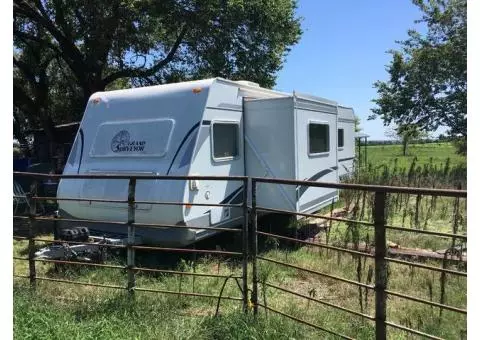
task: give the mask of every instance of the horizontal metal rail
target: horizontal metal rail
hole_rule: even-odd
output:
[[[430,339],[439,340],[443,340],[443,338],[440,338],[423,332],[406,327],[390,322],[387,321],[386,324],[389,326],[414,334]]]
[[[66,244],[81,245],[96,245],[100,247],[111,248],[119,248],[117,249],[127,248],[127,246],[125,245],[104,244],[103,244],[87,242],[74,241],[54,240],[50,239],[34,238],[33,241],[36,241],[48,243]]]
[[[456,238],[460,239],[467,240],[467,236],[465,235],[448,233],[429,231],[420,229],[416,229],[392,226],[390,225],[385,225],[385,228],[396,231],[402,231],[435,236],[450,238]],[[59,220],[74,222],[97,223],[105,223],[123,225],[128,225],[124,222],[90,220],[68,219],[62,218],[40,217],[36,217],[37,220],[54,220],[61,221]],[[373,226],[373,223],[363,221],[359,221],[337,218],[332,218],[319,215],[290,212],[293,214],[296,214],[304,216],[316,217],[324,219],[332,219],[336,221],[357,223],[362,224],[368,226]],[[27,220],[30,218],[27,216],[20,216],[14,215],[13,217],[17,219],[22,219]],[[159,226],[163,226],[171,228],[179,227],[183,227],[185,226],[165,225],[157,225]],[[146,224],[137,224],[137,226],[158,226],[153,224],[152,225]],[[196,227],[187,227],[193,229],[205,229],[210,228]],[[221,230],[221,229],[213,227],[209,227],[217,230]],[[288,212],[286,211],[278,210],[280,212]],[[260,208],[257,210],[261,210],[264,208]],[[268,209],[271,210],[275,210],[277,209]],[[223,229],[229,229],[228,227]]]
[[[388,290],[385,290],[386,293],[390,295],[398,297],[417,302],[440,308],[463,314],[467,314],[467,310],[442,304],[419,298],[392,291]]]
[[[367,257],[374,258],[375,256],[369,253],[365,252],[358,251],[346,249],[344,248],[327,245],[328,244],[310,242],[284,236],[280,236],[280,235],[257,231],[257,234],[276,238],[291,241],[297,242],[302,244],[309,245],[332,250],[337,251],[353,254]]]
[[[34,219],[38,220],[49,221],[63,221],[70,222],[89,223],[105,223],[117,225],[125,225],[125,226],[129,223],[125,222],[115,221],[94,220],[71,219],[62,218],[48,217],[37,217]]]
[[[239,275],[233,276],[229,275],[211,274],[204,273],[186,272],[170,270],[166,270],[156,269],[137,267],[133,267],[132,270],[143,272],[152,272],[170,274],[174,274],[190,276],[206,277],[217,278],[227,278],[240,279],[243,277]],[[119,269],[127,269],[127,266],[113,265],[74,261],[56,260],[37,258],[35,258],[34,261],[61,264],[86,265],[86,266]],[[19,260],[28,261],[30,258],[13,257],[14,260]]]
[[[38,258],[34,258],[33,260],[38,262],[42,262],[58,264],[63,264],[82,265],[94,267],[108,268],[117,269],[124,269],[128,268],[126,266],[114,265],[96,263],[86,262],[73,261],[59,260],[46,259]]]
[[[157,228],[159,229],[172,228],[181,229],[204,230],[225,231],[230,232],[242,232],[242,230],[238,228],[207,227],[200,227],[181,225],[161,224],[139,223],[133,223],[132,225],[142,228],[149,228],[153,229]],[[95,220],[73,219],[64,218],[46,217],[36,217],[36,220],[47,221],[59,221],[81,223],[89,223],[98,224],[100,223],[117,225],[128,226],[127,222],[112,221],[102,220]],[[14,218],[27,220],[30,218],[27,216],[13,216]]]
[[[148,246],[131,246],[132,249],[148,250],[161,251],[184,252],[189,253],[204,253],[208,254],[229,255],[244,255],[240,252],[235,252],[223,251],[215,250],[197,249],[175,248],[158,247]]]
[[[137,291],[149,292],[160,293],[177,295],[190,296],[209,298],[221,299],[228,300],[239,301],[243,301],[243,299],[242,298],[227,296],[219,296],[207,294],[198,293],[180,292],[164,290],[160,290],[147,288],[135,287],[134,290]]]
[[[346,283],[369,289],[374,289],[374,286],[351,280],[336,276],[320,272],[289,264],[260,256],[257,256],[257,258],[265,261],[274,263],[286,266],[291,268],[300,270],[304,271],[321,276],[340,281]]]
[[[242,298],[227,296],[219,296],[199,293],[179,292],[165,290],[161,290],[145,288],[135,287],[134,290],[136,291],[161,293],[177,295],[192,296],[199,297],[220,299],[225,300],[242,301]],[[37,276],[36,279],[39,280],[50,281],[69,284],[73,284],[105,288],[120,289],[128,289],[123,286],[101,284],[85,282],[59,279],[50,278],[46,277],[41,277]],[[23,278],[29,278],[29,276],[15,274],[14,277]]]
[[[70,244],[75,245],[88,245],[92,246],[93,245],[101,247],[120,248],[126,248],[126,245],[120,244],[97,243],[82,241],[57,240],[51,239],[37,238],[33,238],[32,240],[46,243],[55,243],[61,245],[61,244],[65,244],[70,245]]]
[[[392,230],[410,232],[429,235],[443,237],[453,238],[457,238],[467,240],[467,236],[465,235],[456,234],[439,232],[430,231],[419,229],[406,228],[402,227],[397,227],[389,225],[385,225],[385,228],[388,229]]]
[[[26,237],[18,236],[13,236],[14,241],[15,240],[19,240],[19,241],[23,240],[27,240],[30,238]]]
[[[109,285],[103,284],[93,283],[78,281],[65,280],[61,279],[57,279],[45,277],[41,277],[37,276],[36,278],[37,280],[50,281],[69,284],[74,284],[88,286],[117,289],[125,289],[127,288],[123,286],[113,285]]]
[[[193,203],[187,202],[149,201],[134,201],[135,204],[141,204],[164,205],[189,206],[194,206],[217,207],[234,207],[241,208],[243,204],[233,204],[211,203]],[[122,203],[127,204],[128,200],[103,199],[85,198],[54,197],[36,196],[31,198],[40,201],[50,200],[57,201],[67,201],[90,202],[117,203]],[[24,196],[15,196],[14,194],[13,198],[24,198]]]
[[[258,303],[257,305],[273,312],[303,324],[314,328],[325,332],[339,337],[345,339],[351,340],[355,340],[355,339],[336,332],[311,323],[300,319],[293,316],[280,311],[262,304]]]
[[[349,223],[354,223],[374,227],[374,222],[363,221],[341,218],[326,216],[322,215],[314,214],[301,213],[287,210],[275,209],[271,208],[257,207],[257,211],[264,211],[281,213],[285,213],[307,217],[317,218],[322,219],[335,221]],[[401,231],[411,232],[436,236],[453,238],[453,237],[467,240],[467,235],[447,233],[428,231],[420,229],[416,229],[400,227],[393,226],[389,225],[385,225],[385,228],[392,230]]]
[[[13,277],[16,278],[21,278],[28,279],[31,277],[28,275],[24,275],[14,274]]]
[[[230,232],[237,232],[241,233],[242,229],[237,228],[233,228],[211,227],[196,227],[192,226],[172,225],[157,224],[143,223],[131,223],[136,227],[145,228],[158,229],[173,228],[182,229],[203,230],[225,231]]]
[[[67,197],[63,198],[57,197],[49,197],[35,196],[30,199],[40,201],[48,200],[59,201],[68,201],[87,202],[91,202],[108,203],[112,203],[127,204],[128,202],[127,200],[109,199],[86,198],[71,198]]]
[[[47,174],[23,172],[14,171],[12,175],[22,177],[31,177],[39,179],[46,179],[50,178],[63,179],[123,179],[127,180],[131,179],[142,180],[201,180],[224,181],[244,181],[249,178],[245,176],[181,176],[159,175],[131,175],[123,174],[125,175],[115,174],[81,174],[69,175]]]
[[[283,291],[309,300],[312,301],[331,307],[342,311],[353,314],[357,316],[361,317],[374,321],[375,319],[374,317],[367,314],[364,314],[360,312],[340,306],[331,303],[320,299],[313,298],[309,296],[295,292],[291,290],[265,282],[264,284],[269,287]]]
[[[302,213],[293,211],[277,209],[261,207],[257,207],[257,211],[264,211],[280,213],[284,213],[306,217],[309,217],[322,219],[335,221],[349,223],[354,223],[361,224],[367,226],[374,226],[373,222],[354,220],[342,218],[326,216],[322,215],[314,214]]]
[[[355,184],[312,181],[304,181],[272,178],[256,177],[252,177],[252,181],[262,183],[270,183],[290,185],[294,185],[314,187],[318,187],[338,189],[356,190],[374,192],[397,193],[416,194],[436,196],[459,197],[467,197],[467,191],[463,190],[443,189],[417,188],[405,187],[389,186],[377,185]]]
[[[406,265],[424,269],[434,271],[447,273],[449,274],[467,277],[467,273],[465,272],[446,269],[438,267],[430,266],[412,262],[408,261],[391,258],[386,257],[385,259],[390,262]]]
[[[232,252],[215,250],[199,249],[175,248],[158,247],[148,246],[131,246],[132,249],[152,250],[159,251],[183,252],[188,253],[204,253],[208,254],[229,255],[242,255],[242,252]],[[35,241],[50,243],[61,243],[83,245],[96,245],[100,247],[121,248],[127,248],[127,245],[100,244],[85,242],[71,241],[55,240],[36,238],[32,239]]]
[[[204,273],[188,272],[169,270],[156,269],[150,268],[134,267],[131,269],[143,272],[152,272],[159,273],[174,274],[190,276],[206,277],[217,278],[227,278],[240,279],[243,277],[239,275],[233,276],[229,275],[211,274]]]
[[[199,203],[179,202],[157,201],[144,201],[138,200],[140,201],[134,201],[134,203],[139,204],[165,205],[184,206],[194,206],[215,207],[228,207],[239,208],[243,207],[243,204],[238,204],[216,203]]]

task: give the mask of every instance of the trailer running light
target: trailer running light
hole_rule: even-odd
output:
[[[201,92],[202,90],[202,88],[198,87],[194,88],[192,90],[193,93],[197,94]]]
[[[192,206],[193,205],[189,204],[184,205],[187,207],[185,208],[192,208]]]
[[[190,180],[189,183],[189,189],[192,191],[198,191],[199,189],[199,181],[197,180]]]

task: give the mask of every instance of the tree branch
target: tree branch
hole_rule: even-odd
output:
[[[43,45],[49,48],[53,51],[58,54],[60,54],[60,52],[57,46],[46,40],[44,40],[38,37],[21,31],[14,27],[14,28],[13,32],[16,37],[32,48],[32,47],[29,43],[29,41],[35,42],[39,44]]]
[[[24,90],[14,82],[13,87],[13,97],[14,105],[23,110],[31,113],[31,115],[35,115],[36,113],[36,107],[35,103],[30,97],[28,94],[26,94]]]
[[[148,69],[144,70],[140,68],[130,68],[118,71],[110,75],[103,79],[103,84],[107,85],[117,79],[121,78],[130,77],[128,78],[137,77],[146,77],[154,75],[156,72],[165,66],[172,60],[180,45],[188,29],[188,25],[184,25],[180,33],[172,47],[166,57]]]
[[[86,68],[84,63],[82,54],[81,53],[72,41],[70,41],[64,36],[62,32],[58,30],[48,16],[40,1],[38,10],[30,6],[26,1],[18,0],[14,0],[14,12],[22,15],[31,21],[36,23],[46,29],[53,37],[58,42],[63,53],[63,58],[77,78],[80,82],[85,83],[86,79],[84,70]]]
[[[16,59],[14,55],[13,59],[13,63],[24,75],[33,85],[36,85],[37,81],[36,82],[36,78],[33,72],[27,64],[21,61]]]

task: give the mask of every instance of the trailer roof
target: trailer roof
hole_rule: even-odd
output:
[[[319,102],[333,106],[338,106],[344,108],[348,108],[340,105],[335,101],[312,95],[297,92],[289,93],[263,88],[254,83],[246,81],[235,81],[217,77],[207,79],[181,82],[143,87],[100,92],[95,93],[91,96],[90,100],[97,98],[108,101],[108,99],[123,98],[138,98],[158,95],[158,89],[161,87],[163,94],[180,90],[193,90],[197,88],[208,88],[216,82],[227,84],[239,87],[245,97],[254,96],[260,94],[264,97],[294,97],[305,100]]]

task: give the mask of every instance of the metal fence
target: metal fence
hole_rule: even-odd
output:
[[[136,291],[142,291],[218,299],[217,314],[221,300],[241,301],[243,309],[247,313],[252,307],[254,315],[258,314],[259,307],[342,338],[352,338],[330,329],[328,325],[318,325],[267,305],[266,301],[261,302],[259,298],[259,285],[280,291],[287,294],[339,310],[362,318],[374,323],[376,339],[386,339],[388,327],[431,339],[439,338],[421,331],[395,323],[387,319],[387,306],[389,297],[395,297],[466,315],[466,309],[432,301],[388,289],[388,263],[394,263],[455,276],[466,277],[466,271],[449,269],[444,265],[455,256],[445,251],[441,268],[439,267],[390,257],[387,241],[387,231],[414,233],[435,237],[449,238],[453,239],[452,250],[456,240],[466,241],[467,237],[454,231],[453,233],[400,226],[389,224],[386,214],[390,200],[387,196],[394,194],[439,197],[450,197],[456,200],[467,197],[467,191],[408,188],[371,185],[327,183],[263,178],[216,176],[161,176],[99,175],[45,175],[14,172],[14,176],[29,176],[37,181],[46,178],[67,179],[122,179],[129,180],[127,200],[113,200],[43,197],[35,196],[35,184],[25,197],[15,196],[13,198],[26,198],[29,208],[29,216],[14,216],[14,219],[23,219],[29,221],[29,233],[27,237],[13,236],[18,240],[28,240],[28,258],[14,257],[14,259],[28,261],[29,275],[13,275],[20,278],[28,278],[33,289],[39,280],[127,290],[131,295]],[[126,245],[101,245],[106,248],[126,249],[127,255],[126,266],[60,260],[40,259],[35,257],[36,242],[49,243],[58,243],[59,241],[36,237],[36,222],[42,220],[59,221],[53,218],[37,216],[37,202],[46,200],[87,201],[124,203],[128,205],[128,219],[124,222],[112,222],[128,227],[128,241]],[[243,222],[241,228],[237,229],[216,227],[187,227],[191,229],[207,229],[223,232],[241,233],[242,241],[242,252],[204,249],[173,248],[139,245],[135,244],[136,228],[188,228],[184,226],[159,224],[140,224],[135,221],[136,204],[193,205],[239,208],[243,210]],[[278,185],[286,185],[316,187],[368,193],[373,195],[372,206],[372,217],[370,221],[359,218],[347,218],[330,215],[310,214],[264,207],[257,205],[257,189],[259,183]],[[330,222],[330,228],[332,222],[353,223],[373,229],[374,237],[374,250],[343,247],[323,242],[315,242],[298,238],[260,230],[258,220],[261,213],[278,213],[317,218]],[[300,266],[268,257],[259,250],[258,241],[259,237],[269,237],[310,247],[372,259],[374,263],[373,284],[362,282]],[[287,267],[302,272],[340,282],[374,292],[374,314],[372,315],[294,291],[272,281],[260,280],[258,266],[259,261]],[[198,204],[187,202],[156,202],[135,200],[135,190],[137,182],[145,180],[190,180],[241,181],[243,186],[243,201],[239,204]],[[240,257],[242,261],[241,275],[226,275],[188,272],[139,267],[135,264],[135,250],[212,254]],[[218,295],[188,292],[151,289],[137,286],[135,278],[137,272],[151,272],[221,278],[225,280]],[[114,268],[126,271],[125,285],[108,285],[59,279],[43,276],[37,276],[35,264],[40,261],[58,264],[85,265],[102,268]],[[240,292],[240,296],[223,296],[223,290],[228,280],[235,280]],[[111,221],[93,221],[64,219],[71,222],[92,223],[102,223]],[[62,241],[60,243],[75,244],[88,244],[88,242]],[[252,279],[248,278],[249,262],[252,268]],[[246,196],[251,192],[251,202],[250,207]]]
[[[29,276],[13,275],[19,278],[28,278],[32,287],[35,288],[37,281],[49,281],[117,289],[125,289],[131,294],[138,291],[190,296],[218,299],[217,314],[221,300],[242,301],[243,310],[247,310],[248,302],[247,298],[248,232],[248,211],[246,198],[248,178],[239,176],[235,177],[219,176],[162,176],[98,175],[49,175],[14,172],[14,176],[25,176],[35,179],[30,191],[25,197],[15,195],[13,199],[26,198],[29,209],[29,217],[14,215],[14,219],[23,219],[29,221],[29,233],[28,237],[13,236],[17,240],[28,240],[28,258],[14,257],[15,260],[24,260],[29,262]],[[36,237],[36,221],[50,221],[56,224],[60,219],[53,217],[37,217],[37,202],[46,200],[63,201],[75,201],[121,203],[128,205],[128,218],[126,222],[73,219],[62,219],[65,221],[83,223],[105,223],[128,226],[127,245],[105,244],[99,246],[108,249],[125,249],[127,253],[126,266],[113,265],[61,260],[35,258],[36,242],[55,244],[57,243],[73,245],[88,245],[88,242],[83,242],[59,240],[52,240]],[[135,245],[136,228],[187,228],[186,226],[176,225],[136,223],[135,216],[136,204],[185,205],[194,206],[227,207],[243,209],[243,223],[241,229],[214,227],[187,227],[191,229],[197,229],[236,233],[240,232],[242,236],[242,252],[217,250],[161,247],[155,246]],[[243,183],[244,195],[242,204],[204,204],[188,202],[169,202],[141,201],[135,199],[136,186],[138,181],[159,180],[201,180],[216,181],[235,181]],[[135,265],[135,254],[136,250],[220,255],[242,257],[242,276],[188,272],[140,267]],[[121,179],[128,180],[128,196],[126,200],[113,200],[82,198],[54,197],[39,197],[34,194],[39,180],[49,178],[66,180],[71,179]],[[191,292],[159,290],[136,286],[135,272],[144,272],[209,277],[224,279],[224,288],[228,280],[235,280],[241,292],[241,297],[229,296],[222,296],[223,288],[219,291],[219,295],[204,294]],[[35,262],[46,262],[56,264],[84,265],[102,268],[113,268],[127,271],[126,286],[91,283],[37,276]]]
[[[262,178],[252,178],[252,232],[254,236],[251,249],[253,262],[253,295],[254,313],[258,314],[258,307],[280,314],[291,319],[345,339],[352,338],[329,329],[327,325],[316,325],[268,306],[264,303],[259,302],[258,286],[260,282],[258,276],[257,261],[263,261],[272,263],[326,278],[336,281],[374,291],[375,301],[375,315],[370,315],[306,295],[293,291],[270,282],[261,282],[265,286],[346,312],[374,322],[375,326],[376,339],[387,339],[387,326],[399,329],[406,332],[431,339],[439,339],[438,337],[407,327],[392,322],[387,319],[387,305],[388,297],[398,297],[462,314],[467,314],[466,309],[456,307],[427,300],[388,289],[388,281],[387,268],[389,262],[407,265],[433,271],[466,277],[466,272],[436,267],[389,257],[386,234],[387,230],[426,234],[432,237],[447,237],[466,241],[466,235],[400,227],[387,224],[386,214],[387,194],[427,195],[459,198],[467,196],[467,191],[408,188],[371,185],[326,183]],[[257,187],[259,183],[267,183],[279,185],[289,185],[315,187],[368,192],[374,194],[373,211],[373,222],[314,214],[307,214],[258,206],[256,201],[257,193]],[[285,213],[307,217],[320,217],[324,220],[358,224],[374,229],[374,253],[343,248],[323,243],[306,241],[258,230],[257,219],[259,212]],[[305,245],[374,259],[374,284],[368,284],[291,264],[262,256],[258,250],[258,235],[280,239]],[[453,257],[446,253],[443,263]]]

